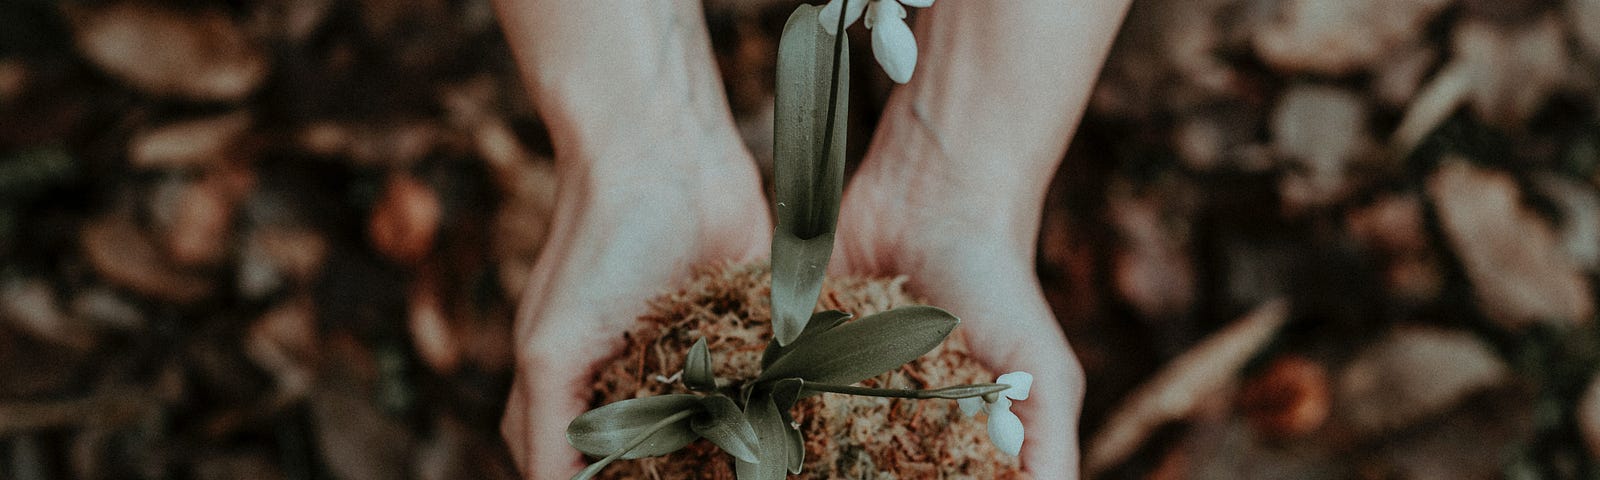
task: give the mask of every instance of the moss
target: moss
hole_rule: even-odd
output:
[[[982,421],[962,416],[954,400],[904,400],[827,394],[803,400],[792,411],[806,438],[806,459],[803,477],[866,479],[938,478],[1025,479],[1017,459],[998,452],[989,441]],[[621,354],[602,365],[594,385],[594,406],[636,397],[687,391],[673,376],[682,369],[685,351],[700,337],[707,338],[718,378],[740,380],[756,377],[762,352],[771,335],[767,267],[763,264],[711,266],[700,271],[683,289],[651,300],[650,310],[626,336]],[[928,388],[993,381],[995,376],[971,355],[962,330],[958,328],[941,346],[914,362],[861,384],[890,388]],[[606,469],[601,478],[620,479],[734,479],[732,459],[702,439],[669,456],[619,462]],[[825,283],[820,303],[822,309],[837,309],[861,316],[918,302],[905,291],[905,277],[895,278],[831,278]]]

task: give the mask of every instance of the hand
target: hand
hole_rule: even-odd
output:
[[[583,467],[581,454],[566,443],[566,425],[589,407],[591,384],[598,362],[615,355],[624,333],[644,311],[644,299],[659,295],[689,275],[691,266],[719,261],[739,261],[766,255],[770,243],[771,225],[753,161],[738,142],[698,138],[691,130],[655,135],[636,132],[620,141],[632,146],[583,158],[558,158],[558,198],[550,238],[539,255],[516,319],[517,370],[501,431],[526,478],[568,478]],[[606,169],[617,163],[620,170]]]
[[[977,358],[997,374],[1026,370],[1035,377],[1030,397],[1012,407],[1024,423],[1023,466],[1038,478],[1078,478],[1078,418],[1084,390],[1084,375],[1045,299],[1034,271],[1034,253],[1042,196],[1042,186],[1033,187],[1034,194],[1011,195],[1031,188],[1008,188],[1004,183],[978,182],[951,173],[954,163],[942,158],[939,150],[893,126],[907,122],[890,122],[875,141],[873,149],[845,192],[831,272],[843,274],[908,275],[913,293],[957,316]],[[932,161],[926,164],[906,157]]]

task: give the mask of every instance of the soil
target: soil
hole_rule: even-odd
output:
[[[826,394],[802,400],[792,411],[806,439],[806,459],[802,477],[868,479],[931,478],[1031,479],[1021,471],[1018,459],[999,452],[989,440],[982,417],[964,417],[953,400],[910,400]],[[762,353],[770,338],[769,270],[763,263],[706,267],[682,290],[651,300],[650,311],[626,337],[622,353],[601,368],[595,383],[594,406],[637,397],[688,392],[673,375],[682,370],[686,350],[702,336],[707,339],[717,377],[737,381],[757,377]],[[993,381],[996,376],[973,357],[960,327],[941,345],[919,359],[861,384],[883,388],[931,388]],[[617,462],[600,476],[612,479],[665,478],[734,479],[733,459],[703,439],[669,456]],[[889,278],[829,278],[824,285],[819,308],[846,311],[858,318],[885,310],[920,303],[905,291],[906,277]]]

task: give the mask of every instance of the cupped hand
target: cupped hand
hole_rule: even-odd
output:
[[[583,467],[581,454],[566,442],[567,423],[587,409],[592,394],[591,381],[598,363],[614,355],[621,344],[622,335],[644,311],[644,300],[662,293],[687,276],[693,265],[719,261],[739,261],[764,255],[770,243],[771,225],[753,161],[735,141],[685,141],[695,135],[676,135],[654,141],[620,140],[637,142],[635,146],[600,152],[578,152],[585,158],[557,158],[558,191],[552,233],[537,260],[516,319],[517,370],[501,430],[519,467],[527,478],[568,478]]]
[[[922,187],[910,178],[880,176],[869,166],[856,176],[844,197],[833,271],[852,274],[908,275],[913,293],[957,316],[977,358],[998,374],[1023,370],[1035,376],[1030,398],[1014,403],[1013,410],[1022,419],[1026,432],[1021,454],[1025,469],[1037,478],[1068,479],[1079,477],[1078,421],[1084,388],[1083,373],[1045,299],[1034,271],[1033,252],[1037,224],[1016,225],[1011,218],[1028,218],[1028,214],[1011,215],[988,203],[981,195],[951,196],[960,189],[937,189],[943,196],[934,201],[910,191]]]

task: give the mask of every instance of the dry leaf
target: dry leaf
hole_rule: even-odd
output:
[[[213,289],[212,283],[204,277],[176,269],[167,263],[148,236],[127,218],[118,214],[87,221],[81,232],[81,240],[85,255],[98,273],[111,283],[160,300],[178,303],[190,303],[210,295]]]
[[[63,312],[52,286],[43,280],[14,278],[0,283],[0,319],[40,340],[59,346],[81,351],[85,351],[94,346],[97,340],[82,321]]]
[[[320,233],[312,229],[293,227],[263,227],[251,231],[244,239],[239,259],[238,286],[241,293],[250,298],[259,298],[287,285],[309,286],[321,271],[329,249],[328,240]]]
[[[1593,314],[1594,306],[1589,283],[1561,250],[1557,238],[1545,221],[1521,206],[1519,190],[1515,181],[1507,174],[1477,168],[1463,161],[1453,160],[1445,162],[1428,181],[1428,193],[1436,204],[1441,227],[1473,285],[1481,308],[1502,326],[1513,329],[1541,321],[1559,325],[1574,325],[1586,322]]]
[[[1284,438],[1303,436],[1320,428],[1330,416],[1332,400],[1326,368],[1321,364],[1306,358],[1294,355],[1287,355],[1273,361],[1262,374],[1253,379],[1243,388],[1240,398],[1241,407],[1256,429],[1271,437]]]
[[[1286,0],[1280,4],[1279,18],[1256,30],[1253,42],[1257,54],[1270,65],[1283,71],[1343,75],[1367,69],[1398,46],[1413,43],[1423,34],[1425,25],[1437,14],[1450,4],[1450,0]]]
[[[1165,217],[1160,199],[1151,197],[1131,198],[1131,194],[1117,193],[1110,198],[1107,215],[1119,234],[1121,239],[1114,257],[1113,278],[1118,293],[1142,315],[1148,318],[1166,318],[1187,313],[1195,297],[1194,277],[1184,233],[1178,232],[1169,219]]]
[[[1600,270],[1600,195],[1595,186],[1553,174],[1541,174],[1533,177],[1533,185],[1538,191],[1555,204],[1560,213],[1559,234],[1562,249],[1577,267],[1591,272]]]
[[[1571,59],[1565,49],[1566,43],[1560,21],[1551,15],[1526,25],[1507,27],[1483,21],[1468,20],[1457,26],[1453,33],[1455,61],[1464,66],[1472,84],[1470,98],[1477,114],[1485,121],[1510,129],[1522,128],[1527,121],[1564,82]]]
[[[1294,184],[1303,187],[1292,194],[1285,194],[1286,204],[1293,198],[1292,207],[1320,206],[1338,200],[1346,186],[1345,173],[1347,164],[1372,146],[1366,130],[1367,108],[1362,97],[1343,89],[1313,85],[1298,85],[1286,90],[1272,116],[1271,129],[1274,147],[1301,167],[1303,183]]]
[[[449,321],[443,307],[436,273],[431,269],[425,269],[415,281],[409,296],[408,330],[414,347],[421,358],[436,373],[449,374],[458,367],[462,359],[461,342]]]
[[[230,151],[254,123],[250,112],[240,111],[232,113],[174,123],[139,132],[129,142],[129,162],[138,168],[194,168],[212,166],[229,159]]]
[[[275,397],[269,404],[280,406],[303,399],[310,391],[315,379],[319,358],[314,305],[310,298],[302,296],[290,300],[265,313],[250,326],[245,339],[245,353],[254,362],[272,375],[276,381]]]
[[[1364,350],[1339,373],[1337,383],[1338,412],[1358,432],[1374,434],[1401,429],[1444,411],[1472,393],[1504,383],[1512,374],[1488,346],[1469,333],[1431,328],[1412,327],[1397,329],[1382,340]]]
[[[1288,303],[1282,299],[1265,303],[1231,325],[1207,338],[1190,350],[1178,356],[1125,399],[1089,443],[1085,461],[1086,468],[1091,476],[1114,466],[1135,452],[1145,439],[1156,429],[1167,422],[1184,418],[1205,399],[1218,395],[1236,380],[1237,371],[1264,345],[1270,340],[1287,320],[1289,313]]]
[[[375,248],[390,259],[403,264],[412,264],[426,256],[433,247],[434,240],[441,221],[442,209],[439,198],[432,188],[416,179],[405,175],[396,175],[390,179],[384,193],[375,206],[369,225],[369,233]]]
[[[181,12],[142,2],[119,2],[108,5],[75,4],[67,9],[76,42],[82,55],[106,72],[150,93],[204,101],[234,101],[242,99],[257,88],[265,77],[268,67],[266,54],[224,11]]]

